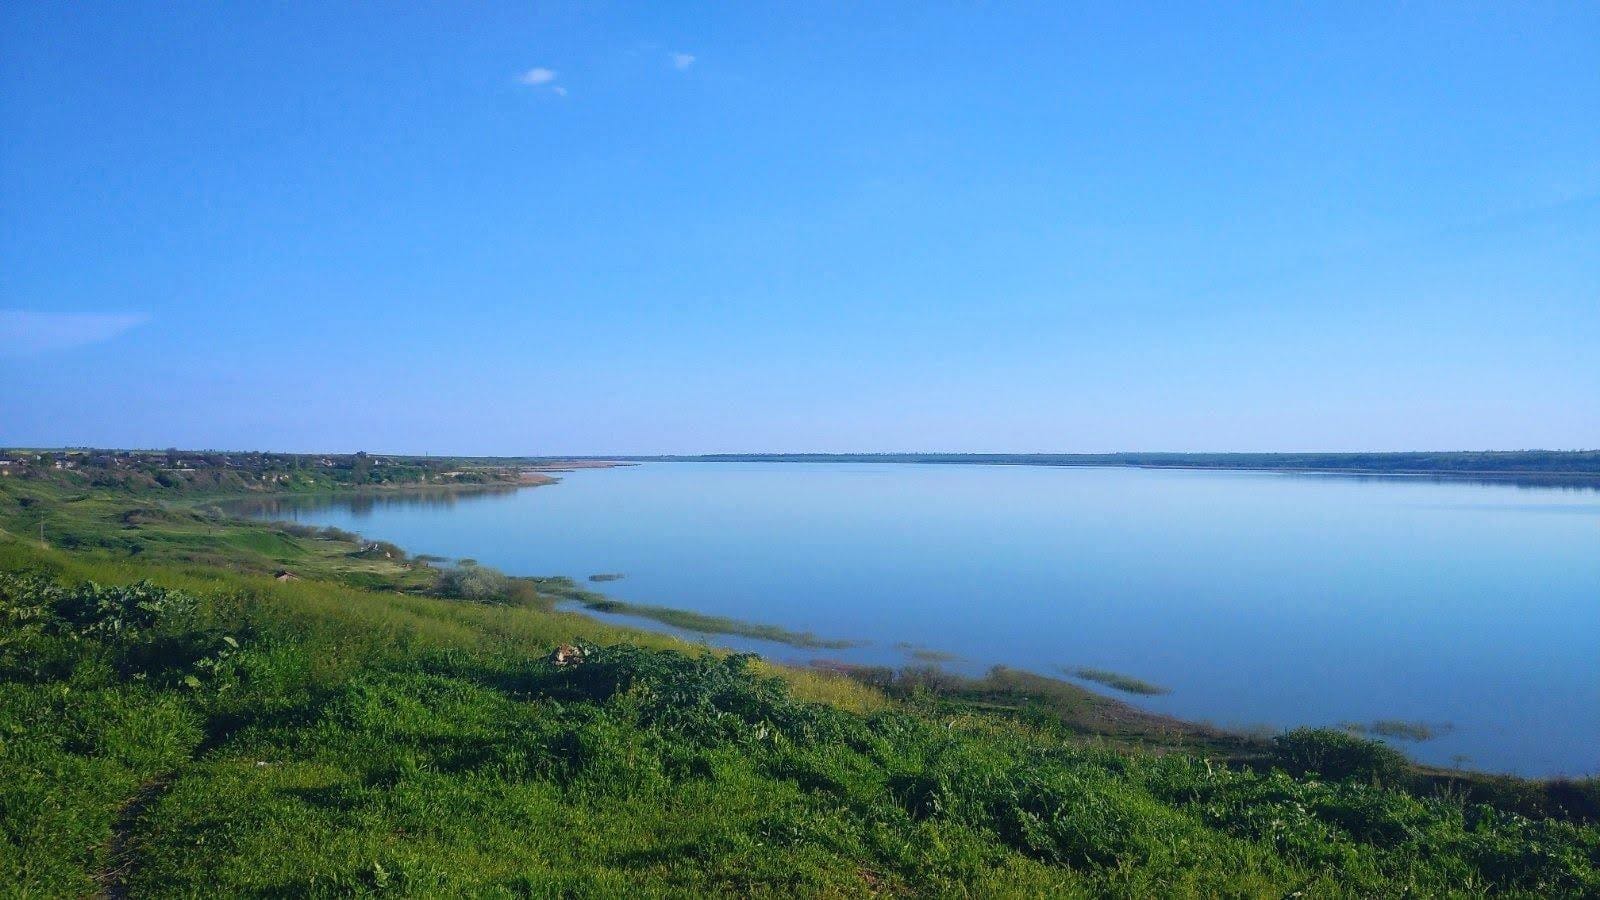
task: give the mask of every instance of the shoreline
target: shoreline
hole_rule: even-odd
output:
[[[275,498],[365,496],[421,492],[462,493],[501,491],[511,492],[522,488],[548,486],[560,483],[562,479],[554,475],[584,470],[630,467],[639,463],[611,461],[599,462],[574,461],[568,462],[517,467],[517,480],[500,480],[484,482],[400,482],[360,485],[335,485],[305,490],[281,490],[269,489],[211,493],[202,491],[186,498],[173,498],[167,502],[182,502],[186,500],[194,504],[221,501],[238,501]]]
[[[507,574],[511,580],[533,584],[540,593],[553,596],[564,611],[597,623],[618,625],[687,641],[714,653],[735,653],[739,650],[714,642],[720,636],[802,650],[846,649],[871,642],[846,639],[832,639],[751,620],[706,615],[683,607],[637,604],[573,584],[571,590],[557,584],[563,576]],[[1247,760],[1264,751],[1261,739],[1247,732],[1143,709],[1128,700],[1058,677],[997,663],[990,672],[1006,672],[1073,697],[1079,709],[1075,722],[1064,722],[1080,735],[1142,745],[1167,747],[1202,746]],[[537,473],[538,481],[498,484],[398,485],[378,491],[363,489],[304,492],[279,492],[206,498],[205,502],[228,500],[238,503],[273,498],[353,497],[437,490],[450,493],[501,492],[560,484],[560,479]],[[862,681],[850,673],[883,668],[820,658],[805,662],[771,659],[771,653],[761,654],[766,664],[798,671],[818,671]],[[409,558],[430,569],[443,570],[430,553],[403,548]],[[266,517],[249,516],[235,520],[246,526],[270,528],[280,522]],[[685,620],[713,627],[703,631],[686,625]],[[611,468],[626,464],[581,466],[575,468]],[[936,667],[953,679],[968,677]],[[895,668],[901,670],[916,668],[909,662]]]
[[[844,674],[859,670],[933,668],[953,679],[982,680],[953,669],[921,663],[915,655],[888,665],[829,659],[804,660],[790,650],[849,649],[884,642],[824,637],[741,617],[711,616],[688,607],[634,603],[595,589],[552,590],[548,582],[566,580],[561,575],[509,574],[510,579],[535,583],[540,591],[572,602],[563,609],[591,620],[675,637],[722,652],[742,652],[736,642],[748,641],[772,665]],[[1077,727],[1080,734],[1159,745],[1201,745],[1243,757],[1254,756],[1264,745],[1265,726],[1247,723],[1220,725],[1209,718],[1192,719],[1144,708],[1137,700],[1032,669],[1018,668],[999,660],[988,671],[1007,671],[1079,693],[1088,707]],[[1430,772],[1481,777],[1514,777],[1552,780],[1566,776],[1515,775],[1508,771],[1449,766],[1412,760],[1412,765]],[[560,483],[559,477],[519,484],[456,485],[457,490],[477,488],[495,492]],[[1214,467],[1074,465],[1079,468],[1190,468],[1209,471],[1285,471],[1233,469]],[[364,492],[343,490],[290,496],[352,497]],[[574,468],[593,469],[641,464],[609,461]],[[1407,744],[1383,740],[1385,744],[1410,754]],[[445,560],[425,554],[421,557],[437,568]],[[1320,726],[1301,721],[1298,726],[1348,729],[1342,724]],[[268,518],[251,518],[254,524],[272,524]],[[552,464],[543,471],[572,471]],[[1359,475],[1366,477],[1368,473],[1332,472]],[[1410,477],[1410,473],[1382,473]]]
[[[590,459],[635,462],[770,462],[1014,466],[1065,468],[1128,468],[1358,475],[1373,477],[1396,476],[1499,481],[1545,482],[1600,487],[1600,450],[1517,450],[1511,451],[1277,452],[1120,452],[1114,453],[892,452],[870,453],[734,453],[595,456]]]
[[[1220,726],[1204,719],[1194,720],[1148,710],[1129,700],[1050,675],[1023,669],[1011,669],[1002,663],[990,670],[1008,671],[1033,680],[1033,687],[1063,695],[1070,693],[1082,699],[1078,733],[1164,745],[1221,744],[1248,753],[1262,742],[1258,730],[1247,726]],[[818,667],[775,648],[824,649],[839,643],[807,634],[808,641],[794,642],[771,637],[787,630],[741,619],[728,619],[729,628],[702,627],[719,619],[697,614],[690,608],[645,606],[619,601],[600,592],[582,591],[596,606],[572,612],[598,624],[623,618],[625,627],[657,635],[676,635],[719,653],[739,651],[716,640],[718,635],[767,644],[775,649],[760,651],[777,665],[801,670]],[[424,484],[410,483],[310,491],[228,491],[173,498],[104,495],[114,506],[135,506],[154,500],[192,509],[210,504],[293,503],[295,498],[352,499],[356,497],[395,497],[426,492],[452,496],[483,492],[506,493],[522,488],[560,484],[560,479],[544,472],[524,472],[527,480],[465,484]],[[394,581],[396,589],[408,594],[431,594],[432,577],[440,568],[430,557],[411,557],[416,563],[397,565],[374,559],[353,560],[330,544],[310,561],[285,556],[270,565],[313,578],[327,577],[376,588]],[[272,532],[277,524],[269,510],[250,514],[223,512],[240,529]],[[1505,773],[1491,769],[1449,768],[1413,762],[1420,769],[1461,773],[1478,777],[1497,777]],[[236,571],[272,574],[268,570],[234,561]],[[918,668],[913,659],[902,659],[889,668],[901,670]],[[853,664],[829,660],[821,668],[836,670]],[[945,669],[939,669],[946,677],[980,680]],[[537,576],[512,576],[516,581],[545,581]],[[538,592],[559,597],[564,591],[549,591],[541,585]],[[543,468],[554,469],[565,461],[552,461]],[[591,464],[575,468],[606,468],[612,466]]]
[[[1444,482],[1454,481],[1504,483],[1510,486],[1539,487],[1579,487],[1600,490],[1600,472],[1556,473],[1529,471],[1483,470],[1461,471],[1353,469],[1337,468],[1090,462],[1048,462],[969,460],[775,459],[717,459],[677,458],[673,459],[642,459],[629,464],[663,463],[871,464],[876,465],[971,466],[993,467],[1170,471],[1229,472],[1251,474],[1329,475],[1368,478],[1427,478]]]

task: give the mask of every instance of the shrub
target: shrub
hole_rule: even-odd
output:
[[[93,670],[125,679],[179,682],[195,686],[239,649],[236,637],[197,622],[197,598],[143,581],[131,585],[101,586],[89,581],[63,587],[40,575],[0,574],[0,677],[34,680],[64,679]]]
[[[317,530],[317,538],[324,540],[351,543],[361,543],[361,538],[358,534],[332,526],[327,526]]]
[[[471,560],[463,560],[457,566],[441,571],[437,586],[438,592],[446,596],[479,601],[504,598],[510,586],[510,581],[506,575],[491,567],[481,565]]]
[[[1366,739],[1336,729],[1298,728],[1274,738],[1274,762],[1296,775],[1315,774],[1334,780],[1353,779],[1382,783],[1395,783],[1409,766],[1406,757],[1401,753],[1377,741]]]

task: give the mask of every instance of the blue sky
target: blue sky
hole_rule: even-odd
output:
[[[0,443],[485,453],[947,450],[1031,451],[1600,448],[1600,4],[515,4],[12,4],[0,23]]]

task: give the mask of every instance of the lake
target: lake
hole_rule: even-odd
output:
[[[1079,665],[1113,670],[1170,688],[1168,695],[1124,698],[1150,710],[1244,729],[1397,721],[1428,724],[1434,738],[1396,744],[1421,761],[1530,775],[1588,775],[1600,770],[1600,490],[1416,479],[1221,471],[900,464],[657,463],[565,474],[558,485],[502,493],[297,499],[257,511],[263,515],[342,527],[422,553],[472,558],[514,574],[586,576],[620,572],[624,579],[590,586],[624,600],[676,607],[869,643],[856,649],[816,651],[741,639],[710,640],[781,660],[911,664],[913,648],[956,654],[945,666],[972,673],[1000,663],[1054,675]]]

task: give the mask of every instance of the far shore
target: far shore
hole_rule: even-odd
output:
[[[1426,478],[1435,480],[1500,483],[1521,486],[1581,487],[1600,489],[1600,451],[1497,451],[1484,453],[1452,452],[1433,454],[1404,453],[1358,454],[1194,454],[1172,453],[1085,454],[994,454],[974,453],[790,454],[774,453],[641,456],[612,457],[613,463],[678,462],[840,463],[1007,466],[1054,468],[1116,468],[1346,476],[1376,478]],[[1448,464],[1465,459],[1500,461],[1506,465],[1454,468]],[[1418,460],[1432,461],[1435,465],[1415,464]]]

